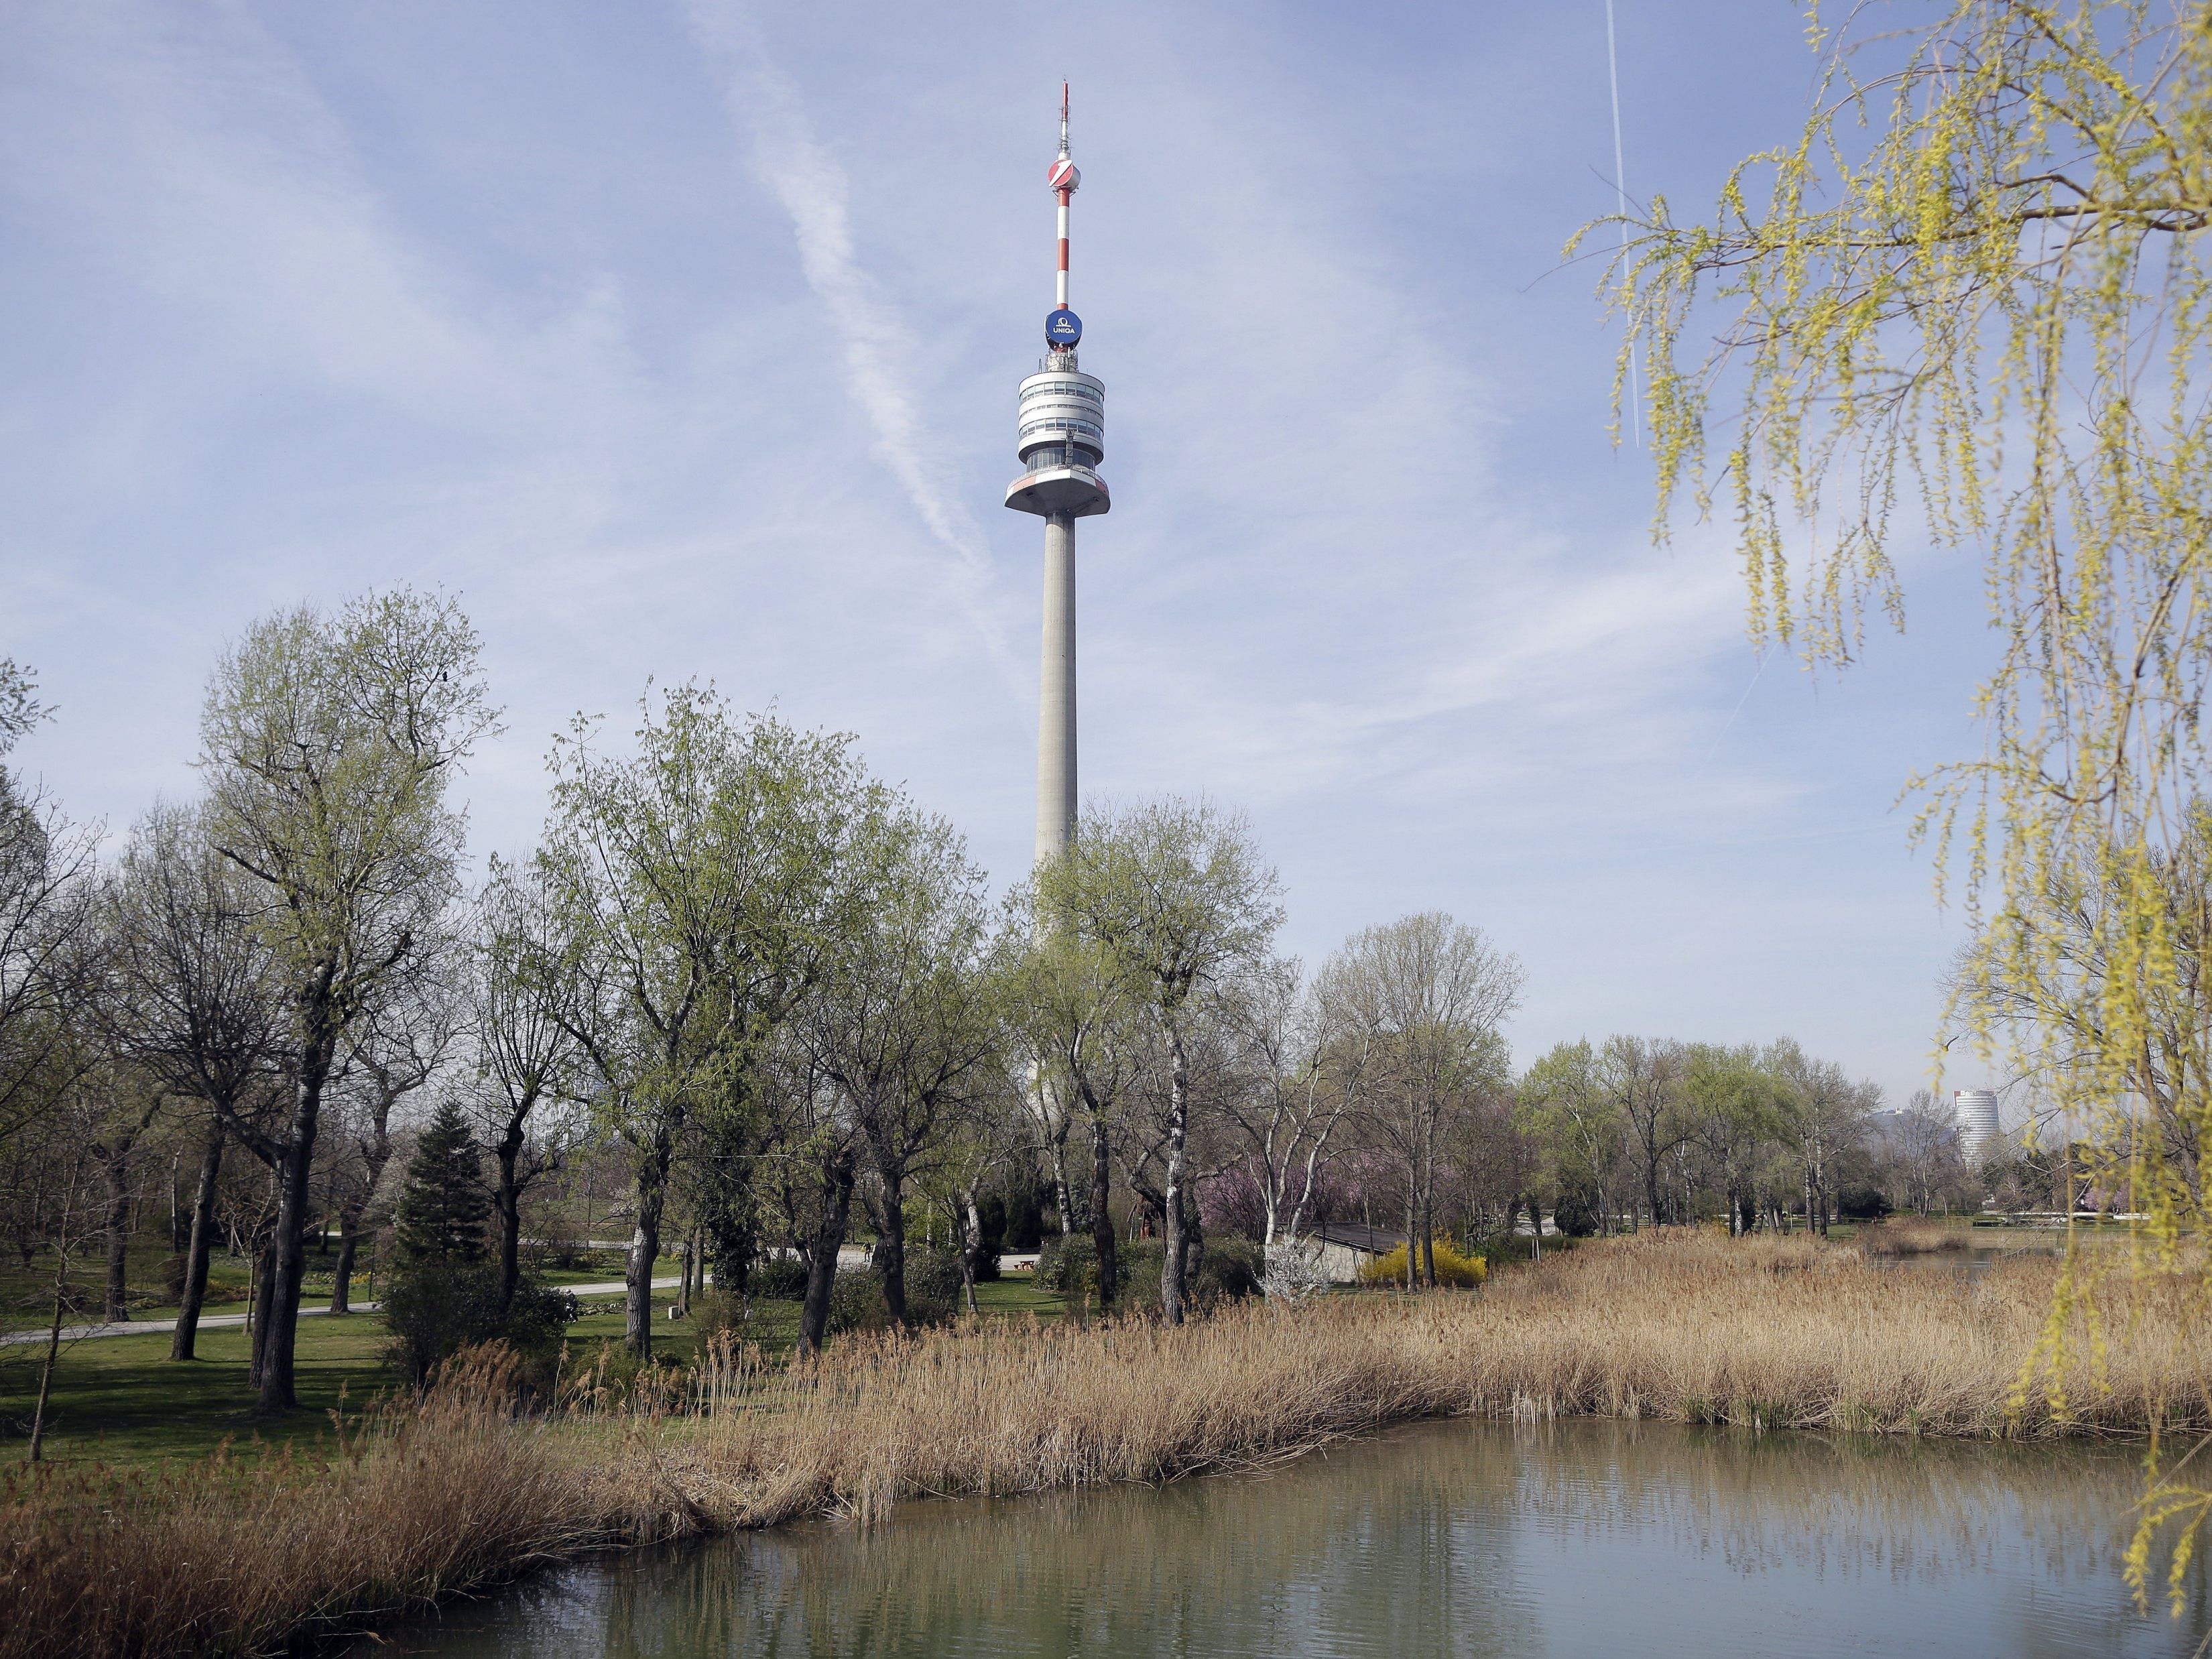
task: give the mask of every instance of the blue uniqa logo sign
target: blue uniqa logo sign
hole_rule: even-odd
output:
[[[1060,349],[1072,348],[1080,341],[1083,326],[1079,317],[1072,310],[1063,307],[1055,309],[1048,314],[1045,324],[1045,337],[1049,346]]]

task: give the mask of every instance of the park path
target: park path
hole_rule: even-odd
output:
[[[59,1334],[64,1342],[100,1337],[173,1333],[176,1321],[135,1321],[64,1326]],[[623,1280],[551,1287],[566,1290],[580,1297],[623,1293],[628,1287]],[[50,1334],[46,1328],[0,1334],[0,1346],[47,1341]],[[245,1314],[203,1316],[198,1322],[199,1330],[242,1327],[247,1322]],[[329,1310],[325,1306],[300,1309],[301,1318],[327,1316]],[[653,1289],[676,1288],[680,1280],[674,1277],[653,1280]],[[355,1303],[353,1310],[365,1313],[376,1311],[375,1302]]]

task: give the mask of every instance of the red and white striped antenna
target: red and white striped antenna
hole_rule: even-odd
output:
[[[1069,130],[1069,84],[1064,81],[1060,117],[1060,143],[1058,156],[1048,172],[1048,184],[1057,196],[1058,260],[1056,307],[1065,311],[1069,306],[1069,209],[1072,194],[1080,183],[1079,173],[1071,159]]]

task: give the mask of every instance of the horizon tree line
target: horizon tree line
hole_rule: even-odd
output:
[[[263,617],[221,657],[202,708],[199,796],[155,804],[105,861],[98,836],[0,771],[0,1230],[23,1264],[53,1253],[55,1329],[70,1310],[69,1261],[103,1254],[105,1319],[128,1311],[127,1252],[166,1153],[177,1358],[191,1358],[218,1247],[252,1260],[252,1385],[264,1410],[289,1409],[310,1243],[329,1265],[331,1311],[349,1311],[364,1254],[376,1256],[416,1124],[459,1121],[484,1196],[495,1305],[513,1305],[584,1170],[620,1172],[627,1231],[625,1342],[648,1357],[654,1266],[674,1249],[684,1286],[740,1297],[767,1261],[803,1264],[802,1350],[827,1340],[841,1255],[864,1238],[890,1320],[908,1323],[914,1234],[955,1260],[966,1298],[996,1257],[985,1218],[1036,1200],[1054,1233],[1089,1240],[1102,1306],[1124,1300],[1123,1242],[1158,1238],[1161,1315],[1182,1321],[1209,1239],[1249,1236],[1267,1286],[1286,1293],[1310,1276],[1313,1235],[1325,1224],[1379,1215],[1407,1240],[1407,1284],[1434,1283],[1437,1236],[1727,1218],[1733,1231],[1827,1223],[1866,1160],[1876,1091],[1783,1041],[1758,1052],[1623,1037],[1558,1047],[1516,1078],[1505,1038],[1524,970],[1479,929],[1434,911],[1359,930],[1315,971],[1280,952],[1281,884],[1243,816],[1205,800],[1155,799],[1088,807],[1071,852],[995,899],[957,828],[869,774],[849,736],[799,731],[687,682],[647,698],[627,745],[581,716],[555,741],[544,833],[526,855],[491,858],[471,890],[453,780],[498,725],[472,628],[452,599],[403,589]],[[0,671],[0,743],[43,716],[26,674]],[[1923,1209],[1948,1192],[1939,1146],[1915,1165],[1910,1201]]]

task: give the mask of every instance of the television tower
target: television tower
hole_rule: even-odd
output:
[[[1067,85],[1063,82],[1059,155],[1048,171],[1048,185],[1057,199],[1058,264],[1055,305],[1045,319],[1046,359],[1018,387],[1017,447],[1024,471],[1006,489],[1006,506],[1045,520],[1045,560],[1036,847],[1039,865],[1064,854],[1073,841],[1077,810],[1077,740],[1074,520],[1109,511],[1110,494],[1096,470],[1103,458],[1103,386],[1098,379],[1079,371],[1077,351],[1083,325],[1069,307],[1069,210],[1080,178],[1070,155]]]

